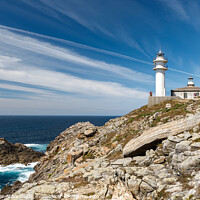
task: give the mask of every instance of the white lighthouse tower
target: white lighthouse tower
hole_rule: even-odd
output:
[[[154,65],[153,66],[153,70],[155,70],[156,74],[156,96],[158,96],[162,97],[166,95],[165,86],[165,71],[169,68],[164,64],[168,62],[167,58],[165,56],[164,58],[164,53],[161,52],[161,49],[158,54],[157,52],[157,56],[156,59],[153,60]]]

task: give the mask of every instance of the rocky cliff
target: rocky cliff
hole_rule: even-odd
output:
[[[88,122],[78,123],[65,130],[48,146],[47,151],[35,167],[35,173],[31,175],[28,181],[22,185],[20,189],[14,191],[8,196],[2,196],[3,199],[29,199],[27,200],[48,199],[75,199],[79,200],[90,199],[96,200],[103,199],[141,200],[152,199],[200,199],[200,132],[199,128],[200,116],[199,108],[200,102],[198,99],[194,101],[187,101],[175,100],[162,103],[149,108],[145,106],[139,109],[135,110],[124,116],[111,120],[101,127],[96,127],[92,124]]]
[[[17,163],[27,164],[31,162],[35,162],[39,160],[44,154],[40,152],[35,151],[32,149],[20,143],[13,144],[8,142],[6,139],[2,138],[0,138],[0,165],[8,165],[12,164]]]

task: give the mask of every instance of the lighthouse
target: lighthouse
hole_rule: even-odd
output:
[[[156,74],[155,88],[156,90],[156,97],[162,97],[166,96],[165,83],[165,71],[169,68],[165,65],[168,61],[167,58],[163,55],[165,54],[161,52],[161,50],[157,53],[157,57],[153,60],[154,65],[153,63],[153,70],[155,70]]]

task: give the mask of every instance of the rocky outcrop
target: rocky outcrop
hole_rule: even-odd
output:
[[[27,164],[31,162],[35,162],[39,160],[44,154],[40,152],[37,152],[30,148],[20,143],[13,144],[8,142],[6,139],[2,138],[0,138],[0,165],[8,165],[12,164],[17,163]]]
[[[175,136],[171,136],[166,139],[154,150],[148,150],[144,156],[139,156],[111,160],[105,157],[97,158],[84,163],[79,164],[71,168],[59,177],[49,180],[43,180],[31,183],[26,183],[16,192],[8,198],[4,198],[7,200],[23,199],[27,200],[46,199],[57,199],[62,200],[66,199],[91,200],[109,199],[118,200],[118,199],[127,200],[155,199],[162,200],[173,200],[178,199],[183,200],[190,199],[195,200],[199,198],[200,192],[199,188],[200,186],[200,160],[200,149],[197,148],[200,137],[200,133],[190,133],[186,131]]]
[[[4,196],[10,195],[18,190],[22,187],[23,183],[19,181],[16,181],[12,186],[8,185],[7,185],[3,188],[1,189],[0,196],[1,198],[1,195]]]
[[[146,150],[153,148],[155,148],[158,143],[162,140],[172,135],[175,135],[186,130],[189,130],[196,126],[200,123],[200,112],[195,113],[194,115],[190,114],[185,118],[167,123],[153,128],[151,128],[148,130],[144,131],[142,135],[136,138],[129,141],[126,145],[123,150],[123,154],[125,157],[130,156],[134,156],[144,154]]]
[[[128,115],[111,120],[101,127],[96,127],[88,122],[78,123],[70,127],[60,134],[48,147],[47,151],[35,167],[35,173],[31,175],[28,182],[22,184],[22,187],[9,196],[2,196],[2,199],[11,200],[21,199],[28,200],[44,200],[49,199],[62,200],[66,199],[89,200],[113,199],[114,200],[144,200],[148,199],[163,200],[184,200],[188,199],[193,200],[199,199],[200,195],[200,135],[198,123],[200,114],[193,109],[198,107],[198,102],[193,106],[189,106],[192,102],[188,102],[184,105],[170,102],[171,106],[164,107],[146,110],[142,108]],[[137,138],[141,138],[145,136],[141,142],[149,145],[138,147],[145,149],[130,157],[123,157],[122,151],[123,147],[130,139]],[[159,123],[158,127],[150,128],[148,134],[146,131],[149,126],[156,125]],[[195,112],[189,116],[183,115],[189,112]],[[13,192],[12,189],[7,187],[7,191]],[[189,107],[191,111],[186,111]],[[149,143],[147,141],[150,134]]]

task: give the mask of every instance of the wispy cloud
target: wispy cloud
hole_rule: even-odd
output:
[[[101,1],[101,2],[94,0],[90,2],[77,0],[78,1],[69,1],[57,0],[56,2],[48,0],[39,0],[40,4],[36,4],[33,2],[28,1],[28,2],[24,0],[24,2],[32,6],[44,14],[54,17],[54,13],[60,14],[64,17],[70,18],[82,26],[99,36],[105,38],[110,39],[116,42],[123,42],[127,45],[130,46],[147,57],[150,57],[145,51],[143,47],[136,41],[135,35],[137,35],[137,31],[133,29],[130,29],[125,26],[126,21],[130,18],[135,18],[136,15],[141,20],[146,17],[154,21],[150,23],[146,22],[148,26],[154,26],[153,24],[157,21],[149,10],[142,4],[137,1],[127,2],[129,3],[123,3],[120,1]],[[52,12],[46,12],[45,9],[52,10]],[[108,13],[107,7],[112,8]],[[130,26],[134,27],[134,21]],[[117,24],[112,22],[117,21],[119,22]],[[129,36],[131,31],[132,38]],[[119,33],[123,30],[123,34]],[[63,18],[61,21],[63,24]],[[141,13],[145,13],[145,15]]]
[[[200,14],[199,12],[200,8],[199,1],[195,0],[191,1],[173,0],[158,0],[159,2],[163,2],[170,10],[173,14],[173,18],[174,16],[180,20],[185,22],[188,24],[192,25],[195,29],[199,31],[200,29],[200,24],[199,20]]]
[[[2,80],[11,81],[28,84],[45,87],[49,89],[53,89],[55,90],[81,94],[93,96],[119,96],[131,98],[143,98],[148,95],[146,92],[140,91],[122,86],[123,85],[113,82],[105,82],[101,81],[89,80],[74,76],[64,73],[48,70],[43,70],[36,67],[30,66],[24,66],[20,63],[19,59],[6,56],[0,56],[3,58],[0,62],[0,79]],[[20,89],[25,92],[25,89],[23,88],[18,87],[14,89]],[[37,89],[33,92],[39,92]],[[29,90],[32,91],[33,89]]]
[[[78,43],[64,39],[57,38],[46,35],[38,34],[39,33],[34,33],[32,32],[19,29],[2,25],[0,25],[0,29],[1,28],[4,30],[16,31],[17,32],[30,35],[32,36],[36,36],[40,38],[48,39],[62,43],[66,44],[71,46],[80,48],[97,52],[102,53],[108,55],[114,56],[120,58],[122,58],[128,60],[142,63],[150,65],[152,65],[152,63],[148,61],[144,60],[143,60],[129,56],[115,52],[106,50],[104,49],[97,48],[90,46],[79,43]],[[138,48],[138,50],[141,50],[141,47],[137,44],[136,43],[135,48]]]
[[[26,32],[16,33],[15,30],[9,31],[4,27],[0,27],[0,44],[2,48],[0,50],[0,80],[4,80],[8,83],[0,83],[0,88],[10,91],[21,91],[22,95],[17,96],[17,92],[10,97],[2,94],[0,98],[6,98],[6,100],[2,100],[0,105],[1,113],[14,114],[26,114],[30,113],[35,114],[55,113],[64,114],[73,114],[79,114],[83,113],[88,114],[103,114],[107,113],[114,114],[127,112],[132,108],[131,104],[133,103],[135,108],[143,102],[146,103],[146,99],[148,95],[147,91],[139,86],[131,87],[127,85],[120,84],[120,80],[130,81],[131,82],[135,81],[140,83],[149,85],[154,81],[152,76],[129,68],[83,56],[73,50],[59,46],[59,39],[54,41],[58,42],[57,45],[48,42],[48,36],[45,38],[33,33],[32,35]],[[82,66],[87,67],[93,73],[101,71],[103,77],[109,74],[115,76],[118,81],[107,81],[99,79],[97,80],[90,75],[86,78],[81,75],[81,71],[77,73]],[[61,62],[67,68],[69,64],[73,67],[78,67],[75,74],[70,74],[66,71],[58,70],[58,67],[50,68],[47,66],[51,64],[53,59],[58,66]],[[118,54],[114,52],[109,52],[108,54],[126,59],[126,55]],[[106,53],[106,50],[97,49],[99,52]],[[127,59],[137,61],[132,58],[127,56]],[[122,105],[116,111],[117,105]],[[13,83],[20,83],[18,86]],[[3,108],[7,104],[7,109]],[[30,59],[35,59],[34,62]],[[43,64],[38,64],[45,61]]]
[[[112,32],[95,22],[99,14],[89,4],[82,1],[68,1],[66,5],[66,1],[60,0],[56,2],[45,0],[39,0],[37,4],[34,3],[36,2],[25,1],[23,2],[30,5],[39,10],[45,14],[47,14],[53,17],[55,17],[55,13],[56,14],[56,18],[63,23],[66,23],[66,19],[65,21],[59,14],[66,16],[72,19],[81,25],[93,32],[97,33],[99,32],[104,34],[110,37],[115,38],[115,36]],[[89,15],[91,17],[88,19]],[[87,16],[86,18],[83,16]],[[48,10],[48,12],[45,11]],[[103,17],[103,12],[102,15]]]
[[[132,70],[128,68],[117,65],[111,64],[101,61],[96,60],[86,57],[80,55],[66,48],[62,48],[57,46],[54,46],[48,43],[39,41],[35,39],[29,37],[25,37],[17,34],[12,33],[6,30],[0,29],[0,42],[28,50],[35,53],[46,56],[51,57],[69,62],[87,66],[89,67],[107,71],[113,73],[130,80],[142,82],[152,82],[153,80],[152,76],[147,74],[142,73],[135,70]]]
[[[182,20],[189,20],[190,17],[189,16],[185,8],[184,9],[183,1],[175,0],[158,0],[164,3],[174,12],[174,14]]]
[[[43,94],[47,93],[45,94],[50,94],[50,92],[48,93],[44,91],[46,90],[32,88],[28,87],[19,86],[11,84],[0,83],[0,88],[2,89],[13,90],[26,92],[30,92],[35,93]]]
[[[142,49],[142,46],[133,38],[135,37],[132,37],[128,34],[130,33],[125,32],[124,30],[120,30],[119,32],[118,30],[119,39],[126,43],[127,45],[137,50],[143,54],[147,57],[150,58],[150,57],[145,51],[143,47]]]

